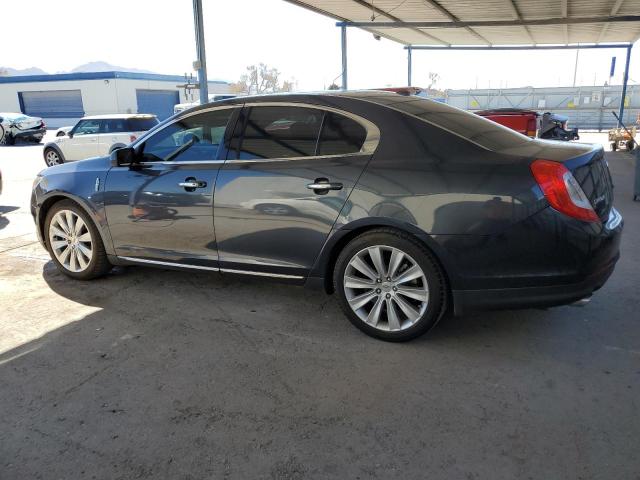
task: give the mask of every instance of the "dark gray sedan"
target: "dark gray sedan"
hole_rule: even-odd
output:
[[[143,265],[268,277],[335,292],[347,316],[358,328],[380,339],[399,341],[416,337],[431,328],[447,310],[458,314],[478,308],[509,308],[566,304],[588,297],[608,279],[618,258],[622,218],[613,206],[612,183],[601,147],[534,140],[471,113],[420,98],[373,91],[246,97],[208,104],[179,113],[108,158],[98,158],[52,167],[41,172],[33,187],[32,210],[41,239],[58,268],[72,278],[89,279],[107,273],[113,265]]]

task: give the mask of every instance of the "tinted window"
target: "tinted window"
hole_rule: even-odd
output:
[[[361,149],[366,137],[366,129],[361,125],[355,121],[344,116],[331,112],[327,112],[324,121],[319,146],[318,155],[330,155],[354,153],[359,152]]]
[[[423,119],[435,125],[450,131],[490,150],[498,150],[511,147],[531,140],[529,138],[515,131],[472,113],[437,102],[431,101],[414,96],[388,95],[370,96],[371,101],[388,106]]]
[[[254,107],[250,109],[239,150],[241,159],[254,159],[285,158],[311,156],[315,155],[318,138],[324,112],[316,109],[300,107]],[[232,148],[238,148],[238,139],[233,139]]]
[[[155,117],[150,117],[146,118],[132,118],[127,120],[128,126],[128,131],[133,132],[148,131],[159,123],[159,120]]]
[[[102,129],[101,133],[112,133],[127,132],[126,127],[126,119],[109,119],[102,121]]]
[[[143,161],[204,161],[217,159],[219,149],[222,144],[225,129],[234,109],[224,109],[191,116],[178,121],[160,130],[145,141],[141,148]]]
[[[74,130],[74,135],[80,135],[95,134],[99,133],[101,121],[99,120],[81,120],[76,126]]]

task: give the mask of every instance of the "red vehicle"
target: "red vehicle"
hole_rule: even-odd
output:
[[[539,115],[536,111],[516,109],[493,109],[475,112],[477,115],[482,116],[532,138],[537,138],[540,125]]]

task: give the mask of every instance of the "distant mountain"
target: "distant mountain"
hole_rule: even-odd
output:
[[[133,68],[123,67],[112,65],[106,62],[99,61],[95,61],[84,64],[72,69],[70,73],[85,73],[94,72],[117,71],[135,72],[142,73],[156,73],[151,71],[147,70]]]
[[[27,75],[45,75],[48,73],[43,70],[36,67],[32,67],[24,69],[15,69],[8,67],[0,67],[0,75],[16,76]]]
[[[120,71],[144,73],[156,73],[148,70],[123,67],[112,65],[106,62],[96,61],[81,65],[69,71],[61,71],[56,73],[86,73],[95,72],[116,71]],[[0,67],[0,76],[12,76],[35,75],[46,75],[49,73],[39,68],[34,67],[23,69],[16,69],[8,67]]]

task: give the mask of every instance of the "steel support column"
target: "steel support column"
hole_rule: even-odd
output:
[[[618,128],[620,128],[623,121],[623,117],[625,106],[625,101],[628,81],[630,60],[632,45],[629,45],[627,48],[625,67],[623,79],[622,92],[620,101],[619,114]]]
[[[348,85],[347,59],[347,26],[342,24],[341,29],[341,42],[342,64],[342,89],[347,91]]]
[[[197,60],[197,68],[199,87],[200,104],[208,103],[208,87],[206,59],[202,5],[202,0],[193,0],[194,22],[196,40]]]
[[[408,76],[407,86],[412,86],[412,48],[410,44],[407,48],[407,56]]]

